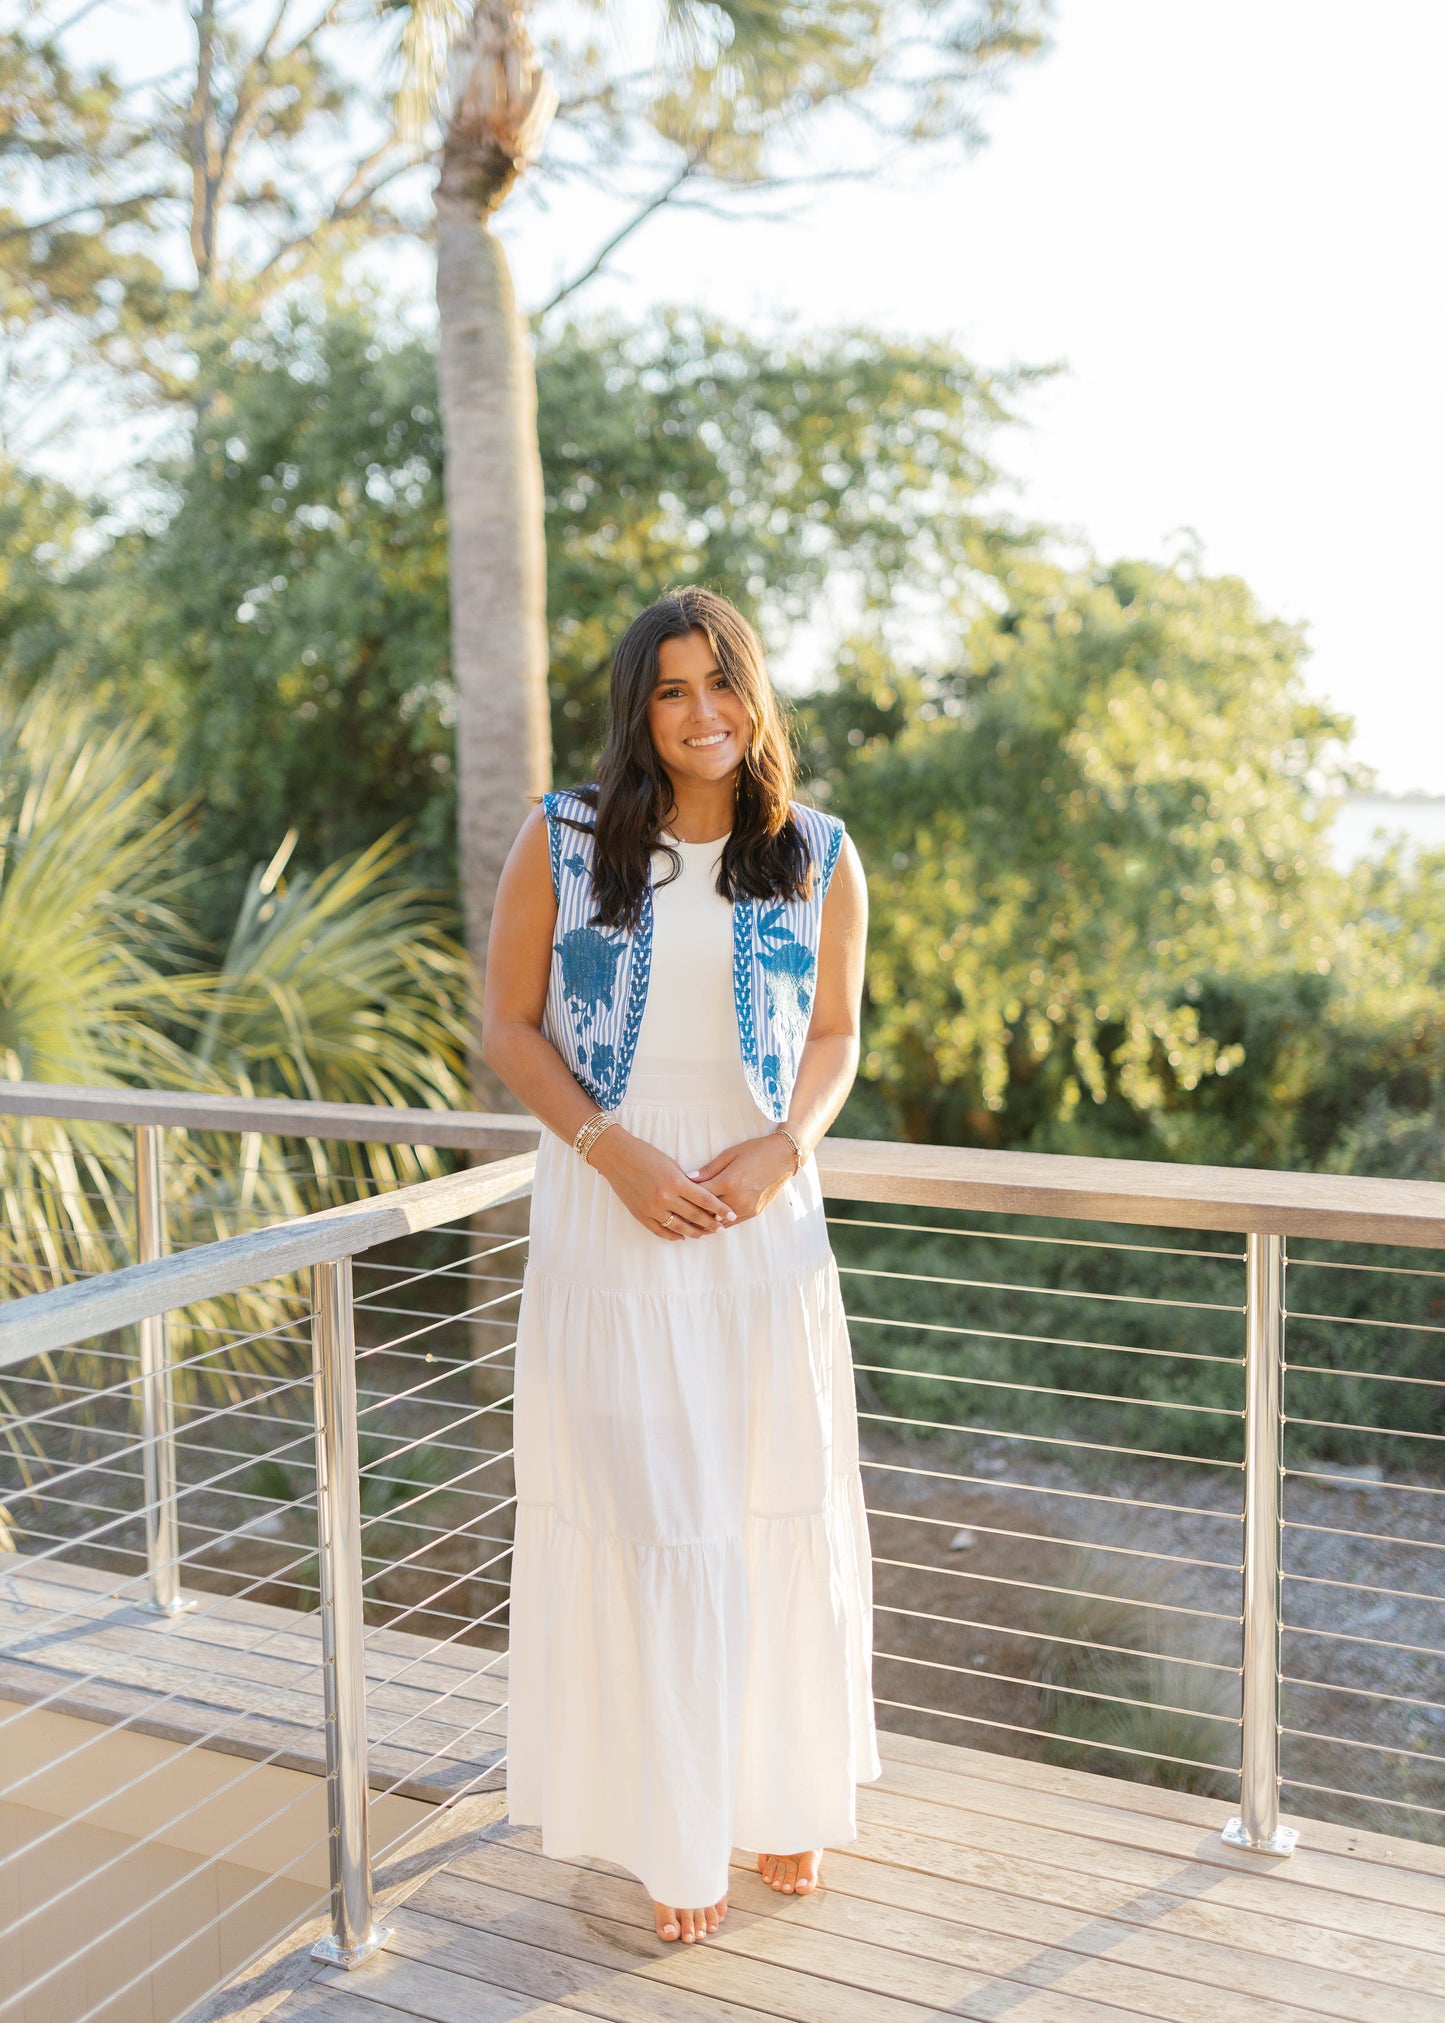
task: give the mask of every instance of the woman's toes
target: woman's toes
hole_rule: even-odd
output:
[[[728,1900],[726,1895],[713,1906],[720,1924],[725,1919],[728,1911]]]
[[[704,1912],[698,1914],[704,1918],[706,1930],[709,1934],[716,1932],[720,1921],[716,1906],[707,1906]]]
[[[658,1937],[665,1941],[676,1941],[680,1935],[680,1928],[675,1910],[671,1907],[653,1901],[656,1930]]]

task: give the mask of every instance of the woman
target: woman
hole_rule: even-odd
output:
[[[612,665],[610,730],[593,785],[549,795],[523,826],[499,884],[488,962],[484,1043],[488,1063],[543,1124],[518,1337],[515,1415],[517,1507],[511,1617],[509,1804],[513,1823],[539,1825],[549,1856],[606,1858],[633,1871],[651,1894],[658,1937],[693,1943],[724,1918],[730,1848],[757,1850],[759,1871],[781,1893],[815,1888],[823,1846],[855,1837],[855,1782],[879,1776],[870,1690],[871,1590],[849,1347],[812,1154],[855,1077],[866,920],[864,875],[838,821],[791,801],[792,758],[756,636],[726,600],[691,587],[662,598],[625,632]]]

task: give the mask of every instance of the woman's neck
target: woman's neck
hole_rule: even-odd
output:
[[[736,775],[730,775],[717,782],[675,782],[673,805],[665,825],[670,834],[683,842],[702,843],[720,840],[729,834],[734,824],[736,803]]]

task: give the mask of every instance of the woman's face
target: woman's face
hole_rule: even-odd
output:
[[[648,729],[659,760],[676,788],[681,781],[714,784],[735,774],[746,754],[752,727],[747,707],[719,666],[706,636],[697,630],[682,637],[664,641],[659,648],[659,673],[647,712]]]

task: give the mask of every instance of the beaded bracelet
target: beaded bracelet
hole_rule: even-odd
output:
[[[795,1156],[794,1175],[799,1172],[804,1161],[804,1156],[800,1145],[791,1132],[782,1123],[775,1126],[773,1135],[782,1135],[793,1148]]]
[[[618,1121],[615,1114],[599,1109],[586,1119],[573,1140],[574,1148],[586,1163],[590,1163],[589,1155],[594,1145],[604,1132]]]

